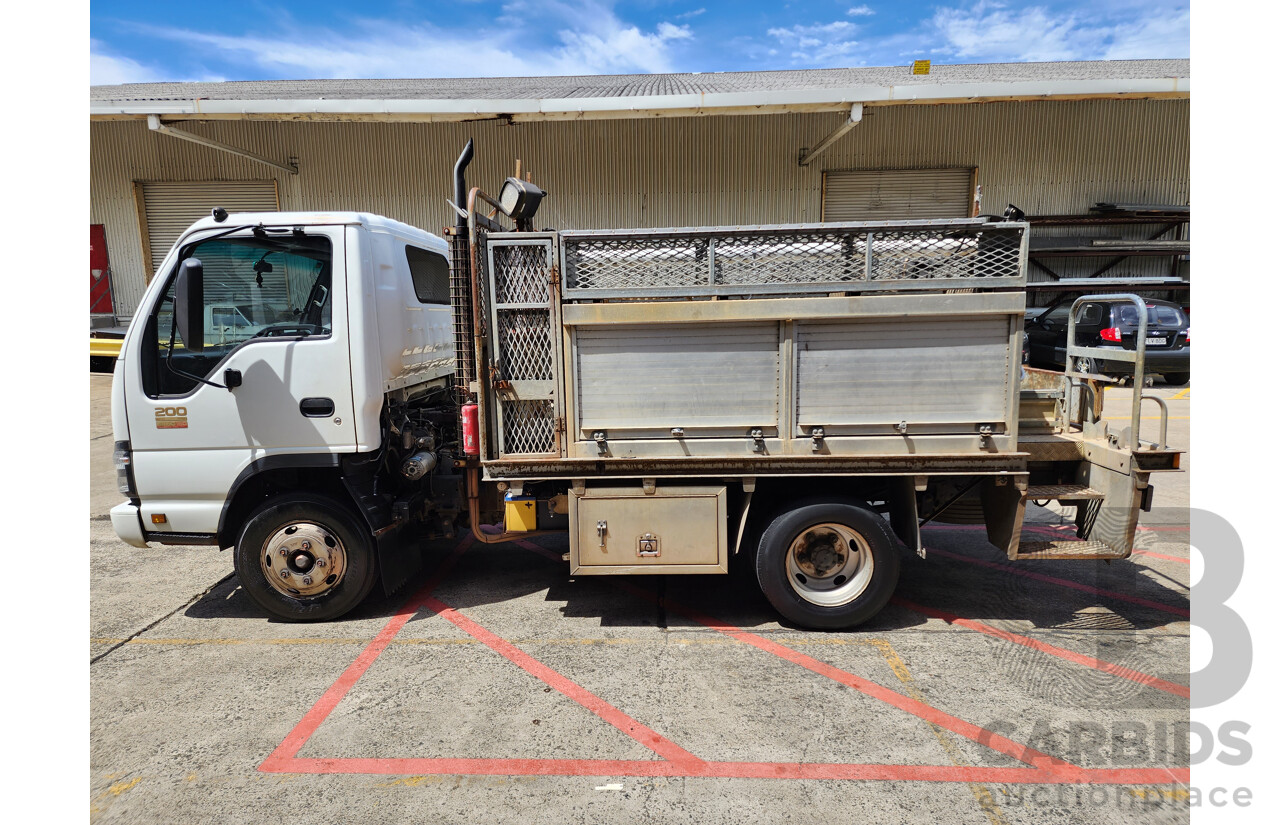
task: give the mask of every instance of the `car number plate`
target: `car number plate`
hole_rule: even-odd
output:
[[[1167,339],[1163,337],[1147,337],[1145,340],[1146,345],[1155,345],[1162,346],[1166,344]]]

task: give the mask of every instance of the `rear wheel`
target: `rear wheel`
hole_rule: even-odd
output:
[[[1164,374],[1164,378],[1167,384],[1172,385],[1184,385],[1188,383],[1190,379],[1189,373],[1174,373],[1172,374]]]
[[[353,513],[335,501],[323,497],[298,494],[277,498],[258,509],[248,520],[235,551],[235,569],[245,591],[258,605],[275,617],[288,621],[320,621],[338,618],[359,604],[372,588],[376,580],[372,537]]]
[[[804,504],[776,517],[762,535],[756,558],[757,578],[767,600],[786,618],[803,626],[818,629],[843,629],[862,623],[877,613],[891,597],[899,576],[899,556],[885,520],[864,506],[833,502]]]

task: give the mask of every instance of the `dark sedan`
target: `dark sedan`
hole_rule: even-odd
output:
[[[1190,377],[1190,334],[1188,317],[1179,305],[1166,301],[1149,299],[1144,301],[1147,322],[1144,372],[1161,374],[1168,384],[1186,384]],[[1100,298],[1082,303],[1076,312],[1076,344],[1083,346],[1134,350],[1140,318],[1138,308],[1129,300]],[[1065,299],[1025,322],[1027,359],[1031,365],[1060,369],[1064,367],[1068,325],[1073,299]],[[1132,364],[1121,361],[1089,358],[1082,365],[1085,372],[1110,376],[1127,376],[1132,374]]]

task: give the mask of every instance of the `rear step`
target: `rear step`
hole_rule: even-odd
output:
[[[1018,550],[1011,558],[1012,560],[1069,559],[1125,559],[1128,554],[1123,551],[1119,551],[1102,541],[1070,539],[1046,540],[1020,541]]]
[[[1096,540],[1068,539],[1045,540],[1035,534],[1022,534],[1017,549],[1009,558],[1015,560],[1106,559],[1123,559],[1130,555],[1124,550],[1118,550],[1105,542]],[[1023,501],[1035,501],[1054,500],[1066,503],[1081,503],[1104,500],[1106,496],[1104,492],[1079,484],[1029,486],[1022,494]]]
[[[1051,485],[1029,486],[1023,494],[1023,499],[1032,501],[1047,500],[1070,501],[1102,500],[1106,495],[1102,492],[1083,485],[1069,484],[1071,485]]]

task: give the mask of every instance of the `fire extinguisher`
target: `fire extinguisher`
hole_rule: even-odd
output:
[[[478,436],[479,432],[478,413],[478,404],[464,404],[461,409],[462,425],[462,439],[463,453],[468,456],[479,456],[479,445]]]

